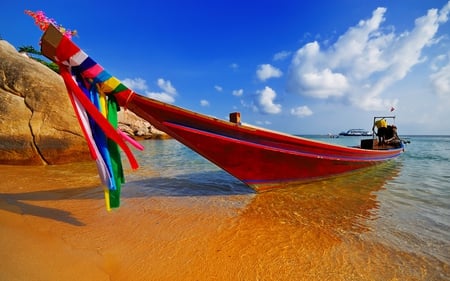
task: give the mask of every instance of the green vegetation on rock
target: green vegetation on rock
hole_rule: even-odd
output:
[[[32,46],[21,46],[23,47],[19,47],[18,50],[21,53],[26,53],[30,58],[35,60],[48,67],[57,73],[59,73],[59,68],[57,64],[53,62],[47,61],[41,58],[43,57],[43,56],[41,52],[37,50]]]

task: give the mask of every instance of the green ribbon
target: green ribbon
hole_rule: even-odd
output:
[[[125,181],[123,169],[119,147],[115,142],[110,139],[108,139],[107,143],[111,161],[111,168],[112,166],[114,180],[116,184],[116,190],[109,190],[110,204],[110,208],[116,208],[120,206],[120,202],[121,186]],[[116,130],[118,127],[118,116],[117,112],[121,109],[120,108],[114,96],[110,95],[107,102],[108,110],[107,119]]]

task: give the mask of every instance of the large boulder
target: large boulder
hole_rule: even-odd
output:
[[[34,165],[59,164],[77,161],[84,161],[90,158],[84,138],[69,99],[63,82],[59,75],[40,63],[17,52],[15,48],[4,40],[0,40],[0,164]]]
[[[36,165],[59,164],[89,160],[90,156],[87,145],[70,102],[64,83],[59,75],[47,67],[23,54],[18,53],[15,48],[6,41],[0,39],[0,164],[23,165]],[[169,138],[167,134],[157,130],[149,123],[129,111],[121,110],[119,114],[119,128],[136,139],[162,139]]]

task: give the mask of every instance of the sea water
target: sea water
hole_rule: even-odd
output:
[[[0,244],[0,280],[51,280],[209,280],[450,280],[450,136],[410,136],[404,154],[392,161],[348,175],[259,194],[174,140],[144,140],[145,151],[136,153],[141,167],[136,172],[126,168],[127,183],[123,187],[121,208],[110,212],[105,211],[101,189],[93,163],[38,167],[0,166]],[[307,136],[314,139],[346,145],[358,145],[359,137],[330,138],[318,136]]]

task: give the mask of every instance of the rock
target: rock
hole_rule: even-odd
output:
[[[18,53],[14,47],[4,40],[0,40],[0,164],[35,165],[60,164],[90,159],[90,155],[75,114],[70,103],[65,86],[59,75],[40,63]]]
[[[91,159],[83,134],[71,104],[63,81],[59,75],[40,63],[18,52],[14,47],[4,40],[0,40],[0,164],[25,165],[36,165],[59,164],[81,161],[85,161]],[[167,134],[157,130],[146,121],[138,117],[129,111],[120,110],[119,115],[119,127],[133,137],[139,139],[161,139],[168,138]]]
[[[118,112],[118,116],[119,122],[118,127],[124,132],[136,139],[167,139],[171,137],[163,132],[158,130],[152,126],[149,122],[139,117],[132,112],[128,110],[123,109]]]

